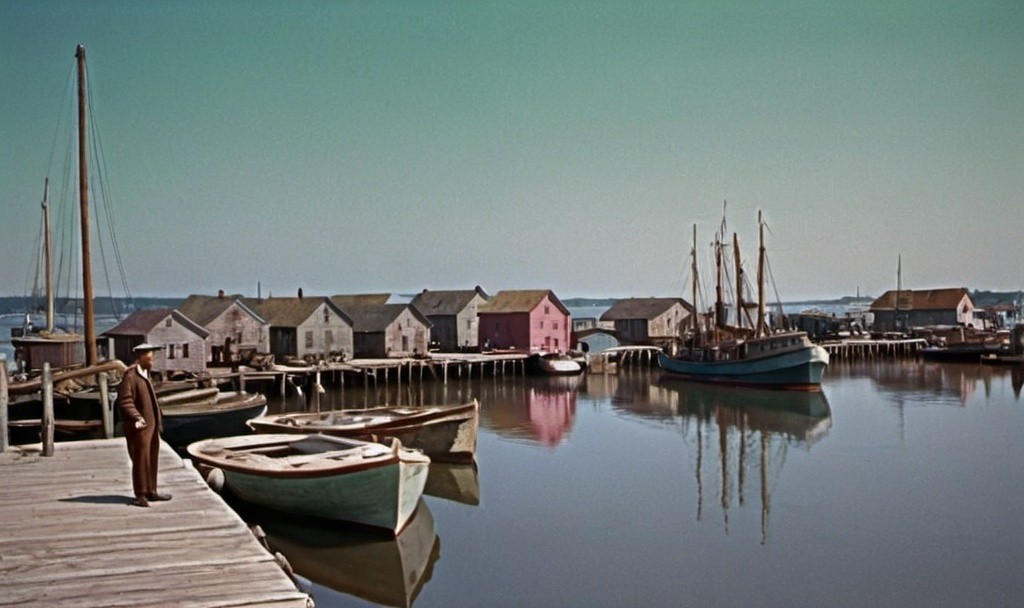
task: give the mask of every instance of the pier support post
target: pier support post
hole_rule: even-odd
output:
[[[0,357],[0,452],[6,451],[10,444],[9,425],[9,383],[6,357]]]
[[[98,374],[98,380],[102,421],[104,434],[104,437],[108,439],[113,438],[114,434],[114,428],[112,404],[109,398],[108,375],[105,371]]]
[[[42,393],[43,401],[42,424],[42,456],[53,456],[54,450],[54,428],[55,424],[54,417],[53,386],[52,370],[49,362],[45,362],[43,366],[42,377]]]

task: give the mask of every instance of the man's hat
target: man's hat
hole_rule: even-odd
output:
[[[133,348],[133,352],[140,354],[146,352],[162,350],[164,347],[147,343],[143,343],[138,345]]]

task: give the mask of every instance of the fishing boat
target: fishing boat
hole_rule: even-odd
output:
[[[246,434],[251,432],[247,424],[247,420],[264,415],[267,410],[267,400],[264,394],[229,391],[214,389],[197,389],[202,392],[193,400],[184,399],[193,392],[157,398],[163,416],[163,427],[162,438],[174,448],[184,448],[194,442],[205,439]]]
[[[823,348],[812,343],[804,331],[775,331],[768,327],[765,297],[765,267],[764,224],[759,213],[759,248],[757,278],[757,319],[751,319],[743,297],[744,285],[737,236],[733,236],[736,265],[736,324],[731,326],[726,323],[722,281],[723,269],[722,261],[724,226],[715,241],[717,277],[713,328],[703,328],[699,314],[692,315],[692,325],[683,345],[674,356],[659,352],[659,364],[666,371],[689,380],[756,387],[815,391],[820,389],[823,373],[829,362],[829,355]],[[697,268],[696,225],[694,229],[692,256],[693,301],[697,302]],[[745,314],[749,323],[744,325]]]
[[[248,421],[248,425],[258,433],[322,433],[327,435],[372,440],[378,437],[395,437],[408,447],[421,450],[433,460],[441,462],[470,462],[475,456],[479,423],[479,403],[475,399],[469,403],[456,405],[401,406],[360,409],[346,409],[317,413],[297,413],[261,416]]]
[[[225,488],[241,500],[274,510],[292,514],[345,521],[399,533],[412,515],[423,492],[431,459],[420,452],[403,447],[399,440],[388,437],[377,443],[320,434],[299,436],[291,434],[255,434],[199,441],[188,446],[187,453],[196,463],[223,471]]]
[[[527,370],[534,375],[565,376],[578,375],[583,373],[584,367],[580,360],[566,354],[551,352],[537,352],[530,355],[526,360]]]

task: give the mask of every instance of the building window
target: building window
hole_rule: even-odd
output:
[[[172,320],[169,316],[165,321],[165,327],[169,328],[172,327]]]
[[[554,330],[558,330],[558,322],[556,321],[554,321],[552,325],[552,327]]]
[[[167,347],[167,359],[176,359],[176,344],[169,344]]]
[[[330,347],[333,343],[333,334],[331,330],[326,330],[324,336],[325,344],[328,350],[330,350]]]
[[[544,314],[546,315],[550,314],[549,307],[550,306],[546,305],[544,307]]]
[[[545,321],[541,320],[539,322],[539,328],[542,329],[544,328],[544,322]]]
[[[312,348],[314,345],[314,335],[313,331],[307,331],[305,334],[305,348]]]
[[[328,323],[330,319],[330,314],[329,309],[325,307],[323,313],[323,319],[324,323]]]
[[[188,343],[184,343],[183,345],[182,343],[182,351],[181,356],[184,360],[189,358],[189,345]]]

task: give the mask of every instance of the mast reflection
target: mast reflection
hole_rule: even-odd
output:
[[[761,512],[761,544],[766,543],[768,534],[772,484],[779,478],[791,445],[808,449],[827,435],[832,423],[830,407],[824,392],[798,392],[732,388],[685,381],[663,376],[657,384],[681,420],[681,431],[687,444],[694,447],[694,469],[697,491],[697,520],[703,519],[706,485],[717,485],[718,501],[726,533],[728,533],[730,509],[737,503],[740,509],[746,506],[752,478],[756,478],[757,494]],[[714,473],[717,467],[718,477],[708,479],[708,468]]]

